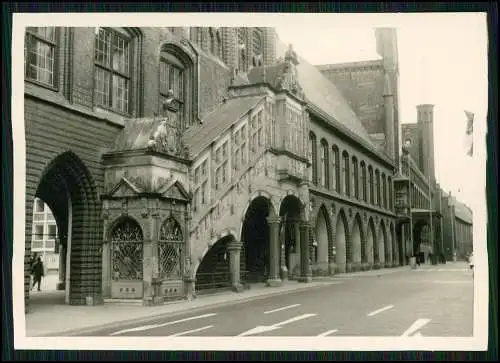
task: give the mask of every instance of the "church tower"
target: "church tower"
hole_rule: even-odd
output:
[[[401,136],[399,114],[399,72],[398,55],[397,36],[396,29],[392,28],[376,28],[375,31],[377,53],[382,57],[384,72],[384,94],[385,120],[386,153],[395,161],[395,165],[399,165],[399,159],[402,151],[401,149],[402,145]]]

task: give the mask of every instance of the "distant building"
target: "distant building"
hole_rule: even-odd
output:
[[[443,212],[444,218],[443,222],[444,226],[444,245],[445,255],[447,260],[452,260],[455,258],[459,260],[464,260],[473,250],[473,214],[469,207],[458,201],[451,193],[443,196]]]
[[[46,270],[57,270],[59,267],[59,255],[57,252],[56,239],[57,241],[57,227],[55,219],[49,207],[39,198],[35,198],[33,212],[33,227],[31,251],[36,253],[41,256]]]

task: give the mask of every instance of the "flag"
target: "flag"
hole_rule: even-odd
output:
[[[465,136],[466,144],[467,155],[469,156],[473,156],[473,125],[475,114],[469,111],[465,111],[466,116],[467,120]]]

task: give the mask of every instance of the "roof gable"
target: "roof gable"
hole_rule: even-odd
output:
[[[141,189],[136,186],[130,181],[125,177],[122,177],[120,180],[113,188],[109,193],[109,196],[114,197],[134,197],[141,193],[142,191]]]
[[[189,194],[183,186],[178,180],[176,180],[172,182],[159,189],[159,193],[165,198],[183,201],[188,201],[191,199]]]

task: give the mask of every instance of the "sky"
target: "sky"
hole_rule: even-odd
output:
[[[423,103],[435,104],[434,126],[436,177],[445,191],[450,192],[471,206],[477,196],[477,179],[471,177],[476,159],[482,155],[478,143],[485,143],[475,135],[474,158],[467,157],[465,153],[465,134],[466,118],[464,109],[476,114],[475,133],[479,134],[481,122],[485,128],[487,109],[487,32],[485,16],[473,14],[442,14],[441,18],[428,13],[411,17],[387,16],[381,21],[376,16],[343,14],[331,14],[329,21],[316,20],[312,23],[297,21],[277,26],[276,31],[281,40],[286,44],[292,43],[296,52],[313,64],[337,63],[362,60],[379,59],[376,49],[374,26],[395,26],[397,30],[400,79],[400,119],[402,123],[416,123],[416,105]]]

